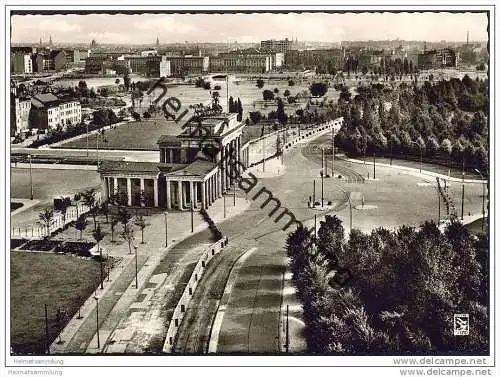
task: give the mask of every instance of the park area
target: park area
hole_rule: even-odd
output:
[[[92,293],[96,288],[99,282],[99,263],[94,260],[82,259],[72,256],[44,253],[14,251],[10,253],[11,265],[10,293],[11,315],[11,341],[12,351],[17,354],[36,354],[45,353],[46,346],[44,305],[47,304],[47,308],[49,331],[49,342],[54,341],[60,331],[83,303]]]
[[[159,111],[148,119],[132,122],[106,130],[104,135],[99,137],[99,149],[158,150],[156,142],[161,135],[178,135],[181,131],[181,125],[171,120],[166,120]],[[289,86],[286,77],[281,80],[276,79],[266,80],[263,88],[257,88],[255,80],[229,82],[229,95],[236,99],[240,98],[243,108],[243,120],[247,119],[249,111],[259,111],[266,115],[271,111],[276,109],[276,103],[271,101],[264,103],[261,92],[266,89],[273,90],[278,87],[280,97],[287,88],[293,95],[309,90],[310,82],[297,80],[294,86]],[[163,100],[169,97],[176,97],[182,104],[178,114],[191,105],[202,103],[207,104],[211,99],[211,93],[215,85],[220,85],[222,89],[218,90],[222,107],[226,108],[226,85],[224,80],[219,83],[212,82],[212,90],[207,90],[190,85],[175,85],[167,86],[167,93]],[[149,96],[145,94],[142,102],[136,102],[136,111],[142,115],[148,109],[155,99],[159,98],[162,92],[162,88],[157,88]],[[61,144],[60,148],[87,148],[87,137],[83,137]],[[89,148],[97,149],[97,136],[91,135],[88,141]],[[330,88],[327,96],[336,102],[338,95],[334,89]],[[285,106],[285,111],[292,113],[295,112],[295,108]],[[260,134],[261,127],[257,130]]]

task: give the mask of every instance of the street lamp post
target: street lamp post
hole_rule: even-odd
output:
[[[234,184],[233,197],[233,206],[237,205],[236,204],[236,183]]]
[[[323,169],[320,173],[321,177],[321,205],[323,208],[324,204],[324,176]]]
[[[421,174],[422,170],[422,146],[418,143],[414,141],[412,141],[411,144],[415,144],[419,147],[420,153],[420,167],[419,171]]]
[[[223,192],[223,206],[224,214],[224,218],[226,218],[226,196]]]
[[[349,203],[350,215],[350,233],[352,230],[352,205],[350,195],[351,197],[351,193],[350,192],[347,198]]]
[[[335,149],[334,140],[335,134],[335,130],[333,127],[332,132],[332,179],[334,176],[334,167]]]
[[[482,176],[481,177],[481,178],[483,182],[482,185],[482,224],[481,229],[482,233],[484,231],[485,213],[485,186],[484,177],[481,172],[477,169],[473,169]]]
[[[194,213],[193,202],[191,201],[190,209],[191,221],[191,233],[195,232],[194,231]]]
[[[165,247],[168,247],[168,216],[167,218],[168,212],[166,212],[164,213],[165,221]]]
[[[136,285],[135,283],[135,288],[138,289],[138,251],[137,253],[138,246],[134,245],[135,257],[135,279]]]
[[[97,342],[97,348],[100,349],[100,345],[99,328],[99,304],[98,302],[99,298],[98,296],[94,296],[94,298],[96,301],[96,324]]]
[[[88,123],[86,123],[86,157],[90,156],[89,155],[89,144],[88,131],[89,133],[88,128]]]
[[[30,184],[30,200],[33,200],[34,195],[33,194],[33,187],[32,170],[32,158],[31,154],[28,155],[29,161],[29,166]]]

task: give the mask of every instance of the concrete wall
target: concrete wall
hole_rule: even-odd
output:
[[[212,258],[220,252],[227,245],[228,241],[227,237],[224,238],[208,247],[199,259],[187,284],[184,291],[175,308],[168,328],[165,342],[163,348],[163,352],[171,354],[175,346],[177,333],[190,301],[205,270]]]

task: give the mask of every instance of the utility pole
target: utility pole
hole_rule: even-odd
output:
[[[194,231],[194,213],[193,202],[191,201],[190,209],[191,221],[191,233],[195,232]]]
[[[287,305],[286,314],[286,331],[285,348],[287,354],[289,351],[289,305]]]
[[[315,198],[315,193],[316,187],[315,180],[313,180],[313,206],[316,201]]]
[[[223,196],[223,202],[224,214],[224,218],[226,218],[226,197],[224,193]]]
[[[262,140],[262,149],[263,165],[263,172],[265,172],[265,138],[264,136],[266,135],[263,135]]]
[[[236,184],[234,184],[233,199],[233,206],[237,205],[236,204]]]
[[[375,157],[375,153],[373,153],[373,177],[374,181],[376,177],[376,170]]]
[[[334,141],[335,133],[335,129],[332,129],[332,179],[334,176],[334,166],[335,150]]]
[[[138,247],[134,245],[135,257],[135,275],[136,289],[138,289],[138,254],[137,249]]]
[[[324,204],[324,174],[322,170],[321,172],[321,205],[323,208]]]
[[[463,182],[462,186],[461,205],[461,220],[463,220],[464,212],[464,194],[465,186]]]
[[[98,300],[100,299],[96,296],[94,296],[94,298],[96,301],[96,324],[97,342],[97,348],[100,349],[100,345],[99,328],[99,305]]]
[[[314,223],[315,237],[317,237],[317,216],[315,213],[314,218]]]
[[[437,188],[438,200],[438,220],[437,224],[439,227],[440,219],[440,208],[441,208],[440,204],[441,200],[440,200],[439,183],[439,178],[437,178],[438,184]]]
[[[46,344],[47,354],[51,355],[50,354],[50,350],[49,335],[48,319],[47,304],[44,304],[45,314],[45,332]]]
[[[392,141],[390,141],[390,165],[392,165]]]
[[[86,157],[90,156],[89,155],[89,146],[88,129],[88,123],[86,123]]]
[[[33,187],[32,170],[32,158],[31,154],[28,155],[29,161],[29,166],[30,184],[30,200],[33,200],[34,197],[33,192]]]
[[[168,212],[166,212],[164,213],[165,221],[165,247],[168,247],[168,216],[167,218]]]
[[[323,171],[325,163],[324,154],[324,147],[322,147],[321,150],[322,154],[321,152],[322,160],[322,166],[321,168]]]

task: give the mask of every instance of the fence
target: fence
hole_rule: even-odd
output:
[[[33,224],[19,225],[11,228],[10,234],[12,238],[41,239],[48,236],[59,229],[63,229],[65,225],[74,221],[81,215],[89,212],[90,208],[86,205],[77,202],[76,206],[68,207],[65,218],[61,212],[57,211],[54,212],[54,216],[49,227],[43,224]],[[99,191],[96,195],[96,203],[100,203],[100,194]]]
[[[198,261],[181,297],[178,302],[173,312],[168,328],[165,342],[163,348],[163,353],[172,353],[178,330],[186,311],[186,309],[208,264],[214,256],[218,254],[228,243],[228,238],[226,237],[213,244],[205,251]]]

